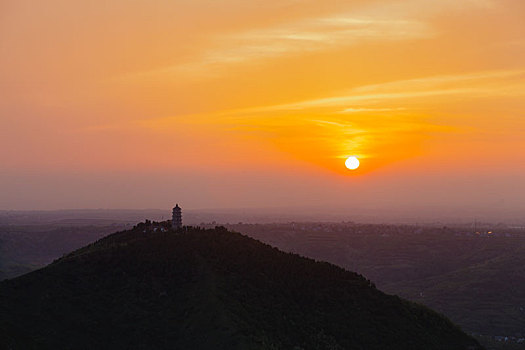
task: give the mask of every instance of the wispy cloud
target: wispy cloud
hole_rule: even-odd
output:
[[[389,91],[403,89],[417,89],[433,87],[451,86],[458,86],[458,84],[465,84],[477,86],[482,86],[488,83],[496,81],[501,83],[504,80],[521,79],[525,77],[525,70],[521,69],[516,70],[501,70],[485,71],[451,75],[443,75],[426,77],[414,79],[409,79],[363,86],[353,90],[357,92],[368,92]]]
[[[285,120],[303,120],[303,114],[306,110],[325,115],[358,114],[370,115],[379,112],[405,114],[410,112],[409,107],[397,106],[383,107],[386,102],[407,102],[413,99],[438,96],[457,96],[475,98],[490,96],[512,95],[519,96],[525,95],[525,70],[502,70],[500,71],[489,71],[464,74],[425,77],[416,79],[402,80],[371,85],[366,85],[325,97],[281,104],[226,110],[210,113],[152,119],[141,121],[143,126],[164,128],[174,121],[196,123],[200,121],[223,124],[234,124],[239,121],[246,124],[256,124],[269,116],[274,116],[276,112],[287,112],[287,119],[279,118],[272,122],[273,125],[285,123]],[[338,121],[331,121],[336,126]],[[321,120],[311,119],[318,122]]]
[[[286,56],[300,55],[306,53],[348,48],[363,43],[389,42],[428,39],[438,36],[441,29],[434,27],[429,19],[436,14],[478,8],[492,8],[496,3],[492,0],[442,0],[438,2],[430,0],[405,0],[379,4],[373,3],[345,11],[338,8],[337,14],[298,19],[289,22],[279,23],[268,27],[248,28],[231,33],[218,33],[209,39],[208,44],[201,48],[200,52],[185,62],[180,62],[146,71],[134,72],[125,76],[134,78],[148,76],[159,76],[187,74],[192,77],[208,77],[220,74],[221,69],[232,65],[258,63],[264,60]]]
[[[257,137],[274,142],[284,151],[321,163],[326,159],[336,159],[350,155],[358,155],[364,158],[376,158],[380,153],[382,159],[405,157],[414,153],[425,139],[437,133],[450,132],[459,128],[440,124],[431,118],[432,104],[436,104],[436,97],[442,97],[449,101],[456,97],[460,100],[506,95],[521,96],[525,95],[524,70],[505,70],[478,72],[466,74],[435,76],[389,82],[359,87],[326,97],[289,103],[221,111],[213,113],[143,121],[142,126],[164,130],[183,122],[208,128],[213,124],[220,130],[232,132],[244,137]],[[412,101],[417,102],[414,109]]]
[[[364,41],[384,41],[407,40],[430,37],[435,34],[434,30],[426,24],[417,20],[403,19],[381,19],[362,17],[352,14],[344,16],[325,17],[302,20],[298,22],[288,23],[269,28],[256,29],[234,34],[218,36],[216,42],[216,47],[206,50],[201,57],[190,63],[173,68],[179,70],[195,70],[211,64],[225,64],[247,62],[273,57],[340,48],[351,46]]]
[[[343,110],[339,112],[342,113],[354,113],[373,112],[384,112],[399,111],[407,109],[403,107],[399,107],[397,108],[346,108]]]
[[[360,114],[374,114],[378,112],[405,114],[410,112],[410,108],[403,106],[396,105],[384,107],[385,103],[392,102],[407,102],[414,99],[422,102],[421,98],[440,96],[457,96],[463,98],[478,98],[490,96],[525,96],[525,70],[500,70],[469,73],[465,74],[434,76],[388,82],[380,84],[367,85],[340,92],[331,96],[288,103],[218,111],[210,113],[151,119],[141,121],[143,126],[156,127],[166,127],[172,121],[196,123],[202,120],[213,123],[234,123],[239,120],[252,124],[276,112],[287,112],[287,119],[279,118],[272,124],[278,124],[291,119],[303,119],[303,112],[311,111],[325,115]]]
[[[396,81],[358,87],[333,96],[290,103],[259,107],[246,110],[255,112],[260,111],[297,110],[316,108],[342,107],[350,105],[355,107],[348,107],[341,111],[347,113],[389,111],[399,110],[403,107],[390,108],[376,107],[357,108],[354,106],[368,106],[383,103],[390,100],[406,100],[436,96],[459,96],[475,98],[489,96],[518,96],[525,95],[525,70],[503,70],[499,71],[479,72],[467,74],[436,76],[414,79]]]
[[[171,66],[160,67],[147,71],[135,72],[124,76],[127,78],[173,74],[189,73],[196,76],[209,75],[211,70],[215,71],[219,68],[233,64],[248,63],[255,63],[265,59],[336,49],[341,49],[365,42],[385,42],[429,38],[435,36],[437,31],[427,23],[414,18],[405,18],[401,16],[394,18],[389,14],[376,15],[372,13],[368,14],[361,11],[355,11],[344,14],[308,18],[257,29],[247,29],[234,33],[222,33],[214,36],[207,47],[203,47],[201,53],[186,62],[180,62]]]
[[[425,91],[411,91],[359,94],[353,90],[348,91],[343,95],[307,100],[291,103],[245,109],[245,112],[289,111],[296,110],[303,110],[321,108],[344,107],[348,105],[371,105],[381,103],[388,100],[402,100],[434,96],[457,95],[473,94],[487,92],[486,90],[473,88],[460,88],[452,89],[433,89]],[[362,109],[358,112],[374,111],[370,109]],[[344,110],[352,111],[351,107]],[[354,113],[359,111],[354,108]]]

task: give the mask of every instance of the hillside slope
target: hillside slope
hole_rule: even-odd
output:
[[[494,334],[495,331],[505,335],[522,334],[525,326],[525,313],[523,309],[525,297],[524,279],[525,273],[525,249],[521,248],[506,254],[444,274],[423,279],[411,281],[402,286],[398,283],[392,286],[384,286],[390,290],[395,290],[402,295],[427,305],[448,315],[467,330],[474,330],[483,334]]]
[[[332,265],[281,252],[248,237],[219,228],[211,230],[194,229],[184,233],[144,232],[144,225],[132,230],[113,234],[73,253],[42,269],[0,284],[0,337],[2,347],[8,349],[310,349],[479,349],[477,342],[463,333],[446,319],[426,308],[380,292],[361,276]]]
[[[320,260],[328,261],[352,271],[362,274],[374,282],[381,290],[425,305],[445,315],[467,332],[492,336],[514,336],[519,339],[525,335],[525,230],[521,228],[485,227],[480,235],[472,233],[472,228],[457,227],[453,228],[430,226],[374,225],[346,223],[300,223],[255,225],[241,224],[230,224],[229,229],[239,231],[285,251],[289,251]],[[490,230],[494,230],[492,236],[485,233]]]

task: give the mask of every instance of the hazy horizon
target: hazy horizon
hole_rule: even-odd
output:
[[[424,208],[415,214],[413,210],[379,210],[375,208],[356,208],[345,210],[314,207],[251,208],[183,208],[183,224],[188,225],[194,225],[198,226],[202,223],[232,224],[240,222],[254,224],[302,222],[325,222],[329,223],[352,222],[359,224],[371,224],[442,225],[458,225],[464,227],[486,226],[495,227],[501,225],[506,225],[510,227],[525,227],[525,219],[517,213],[510,213],[500,214],[489,212],[483,214],[465,211],[459,212],[450,211],[446,212],[437,212],[432,208]],[[73,223],[99,222],[106,224],[111,222],[118,223],[137,223],[145,220],[162,221],[171,219],[171,208],[130,209],[120,208],[111,209],[95,208],[85,209],[21,210],[0,210],[0,224],[31,224],[68,222]]]

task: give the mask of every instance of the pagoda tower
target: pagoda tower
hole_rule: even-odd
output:
[[[179,207],[177,203],[176,205],[173,209],[172,216],[172,227],[174,230],[178,230],[182,228],[182,212],[180,207]]]

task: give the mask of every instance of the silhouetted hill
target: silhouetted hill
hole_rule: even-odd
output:
[[[479,345],[442,316],[422,306],[382,293],[361,276],[333,265],[285,253],[248,237],[219,228],[212,230],[191,229],[185,233],[151,232],[151,226],[140,225],[134,229],[111,235],[56,261],[47,267],[20,277],[0,283],[0,328],[1,344],[4,349],[365,349],[479,349]]]
[[[508,227],[502,224],[478,226],[479,233],[475,234],[471,226],[458,226],[454,227],[436,226],[376,225],[348,223],[313,223],[262,224],[230,224],[229,229],[236,230],[286,251],[293,252],[319,260],[327,261],[364,275],[375,283],[382,290],[425,305],[445,315],[467,332],[485,335],[483,339],[508,336],[511,342],[516,342],[525,336],[525,229],[520,227]]]

